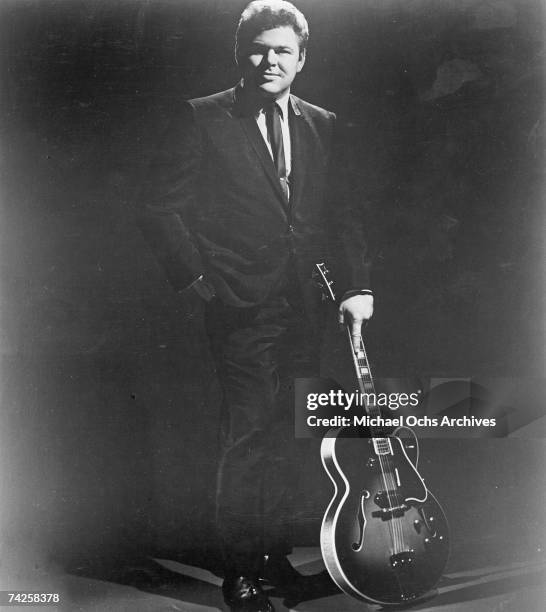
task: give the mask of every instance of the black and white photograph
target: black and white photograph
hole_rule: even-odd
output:
[[[73,612],[342,612],[400,610],[431,612],[541,612],[546,603],[546,425],[545,146],[546,4],[539,0],[0,0],[0,607]]]

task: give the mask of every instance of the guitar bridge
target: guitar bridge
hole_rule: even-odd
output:
[[[384,508],[372,512],[371,515],[374,518],[379,518],[384,521],[389,520],[393,518],[398,518],[403,517],[405,513],[409,508],[406,504],[402,504],[402,505],[394,507]]]

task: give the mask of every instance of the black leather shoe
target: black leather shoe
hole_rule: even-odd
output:
[[[265,555],[262,574],[262,578],[267,582],[277,587],[294,588],[303,577],[291,564],[286,556]]]
[[[274,608],[267,596],[259,585],[258,581],[245,576],[241,576],[234,578],[226,578],[222,586],[224,600],[230,608],[231,612],[275,612]]]

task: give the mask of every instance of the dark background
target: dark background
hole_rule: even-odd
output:
[[[210,498],[213,489],[218,391],[200,325],[187,320],[133,222],[136,196],[157,137],[177,100],[229,88],[238,80],[232,53],[234,28],[245,2],[219,0],[91,1],[21,0],[0,2],[0,126],[2,379],[1,458],[3,480],[1,538],[12,559],[54,558],[68,564],[101,557],[117,558],[135,551],[192,558],[215,548]],[[303,1],[297,2],[310,21],[311,39],[308,61],[293,90],[301,97],[335,111],[347,129],[354,197],[374,207],[372,242],[376,258],[376,315],[369,329],[369,349],[380,377],[455,377],[515,378],[536,416],[544,415],[539,377],[543,377],[544,169],[544,8],[541,0],[453,1],[412,0]],[[453,565],[494,558],[500,549],[519,559],[541,553],[536,534],[543,534],[544,442],[525,439],[425,441],[422,471],[450,517],[454,543]],[[318,526],[331,491],[313,445],[296,520],[301,544],[318,545]],[[517,411],[526,407],[513,394],[510,407]]]

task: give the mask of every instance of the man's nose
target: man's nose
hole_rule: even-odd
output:
[[[275,49],[269,49],[267,52],[265,57],[267,64],[272,65],[276,65],[278,60],[278,57],[276,52]]]

